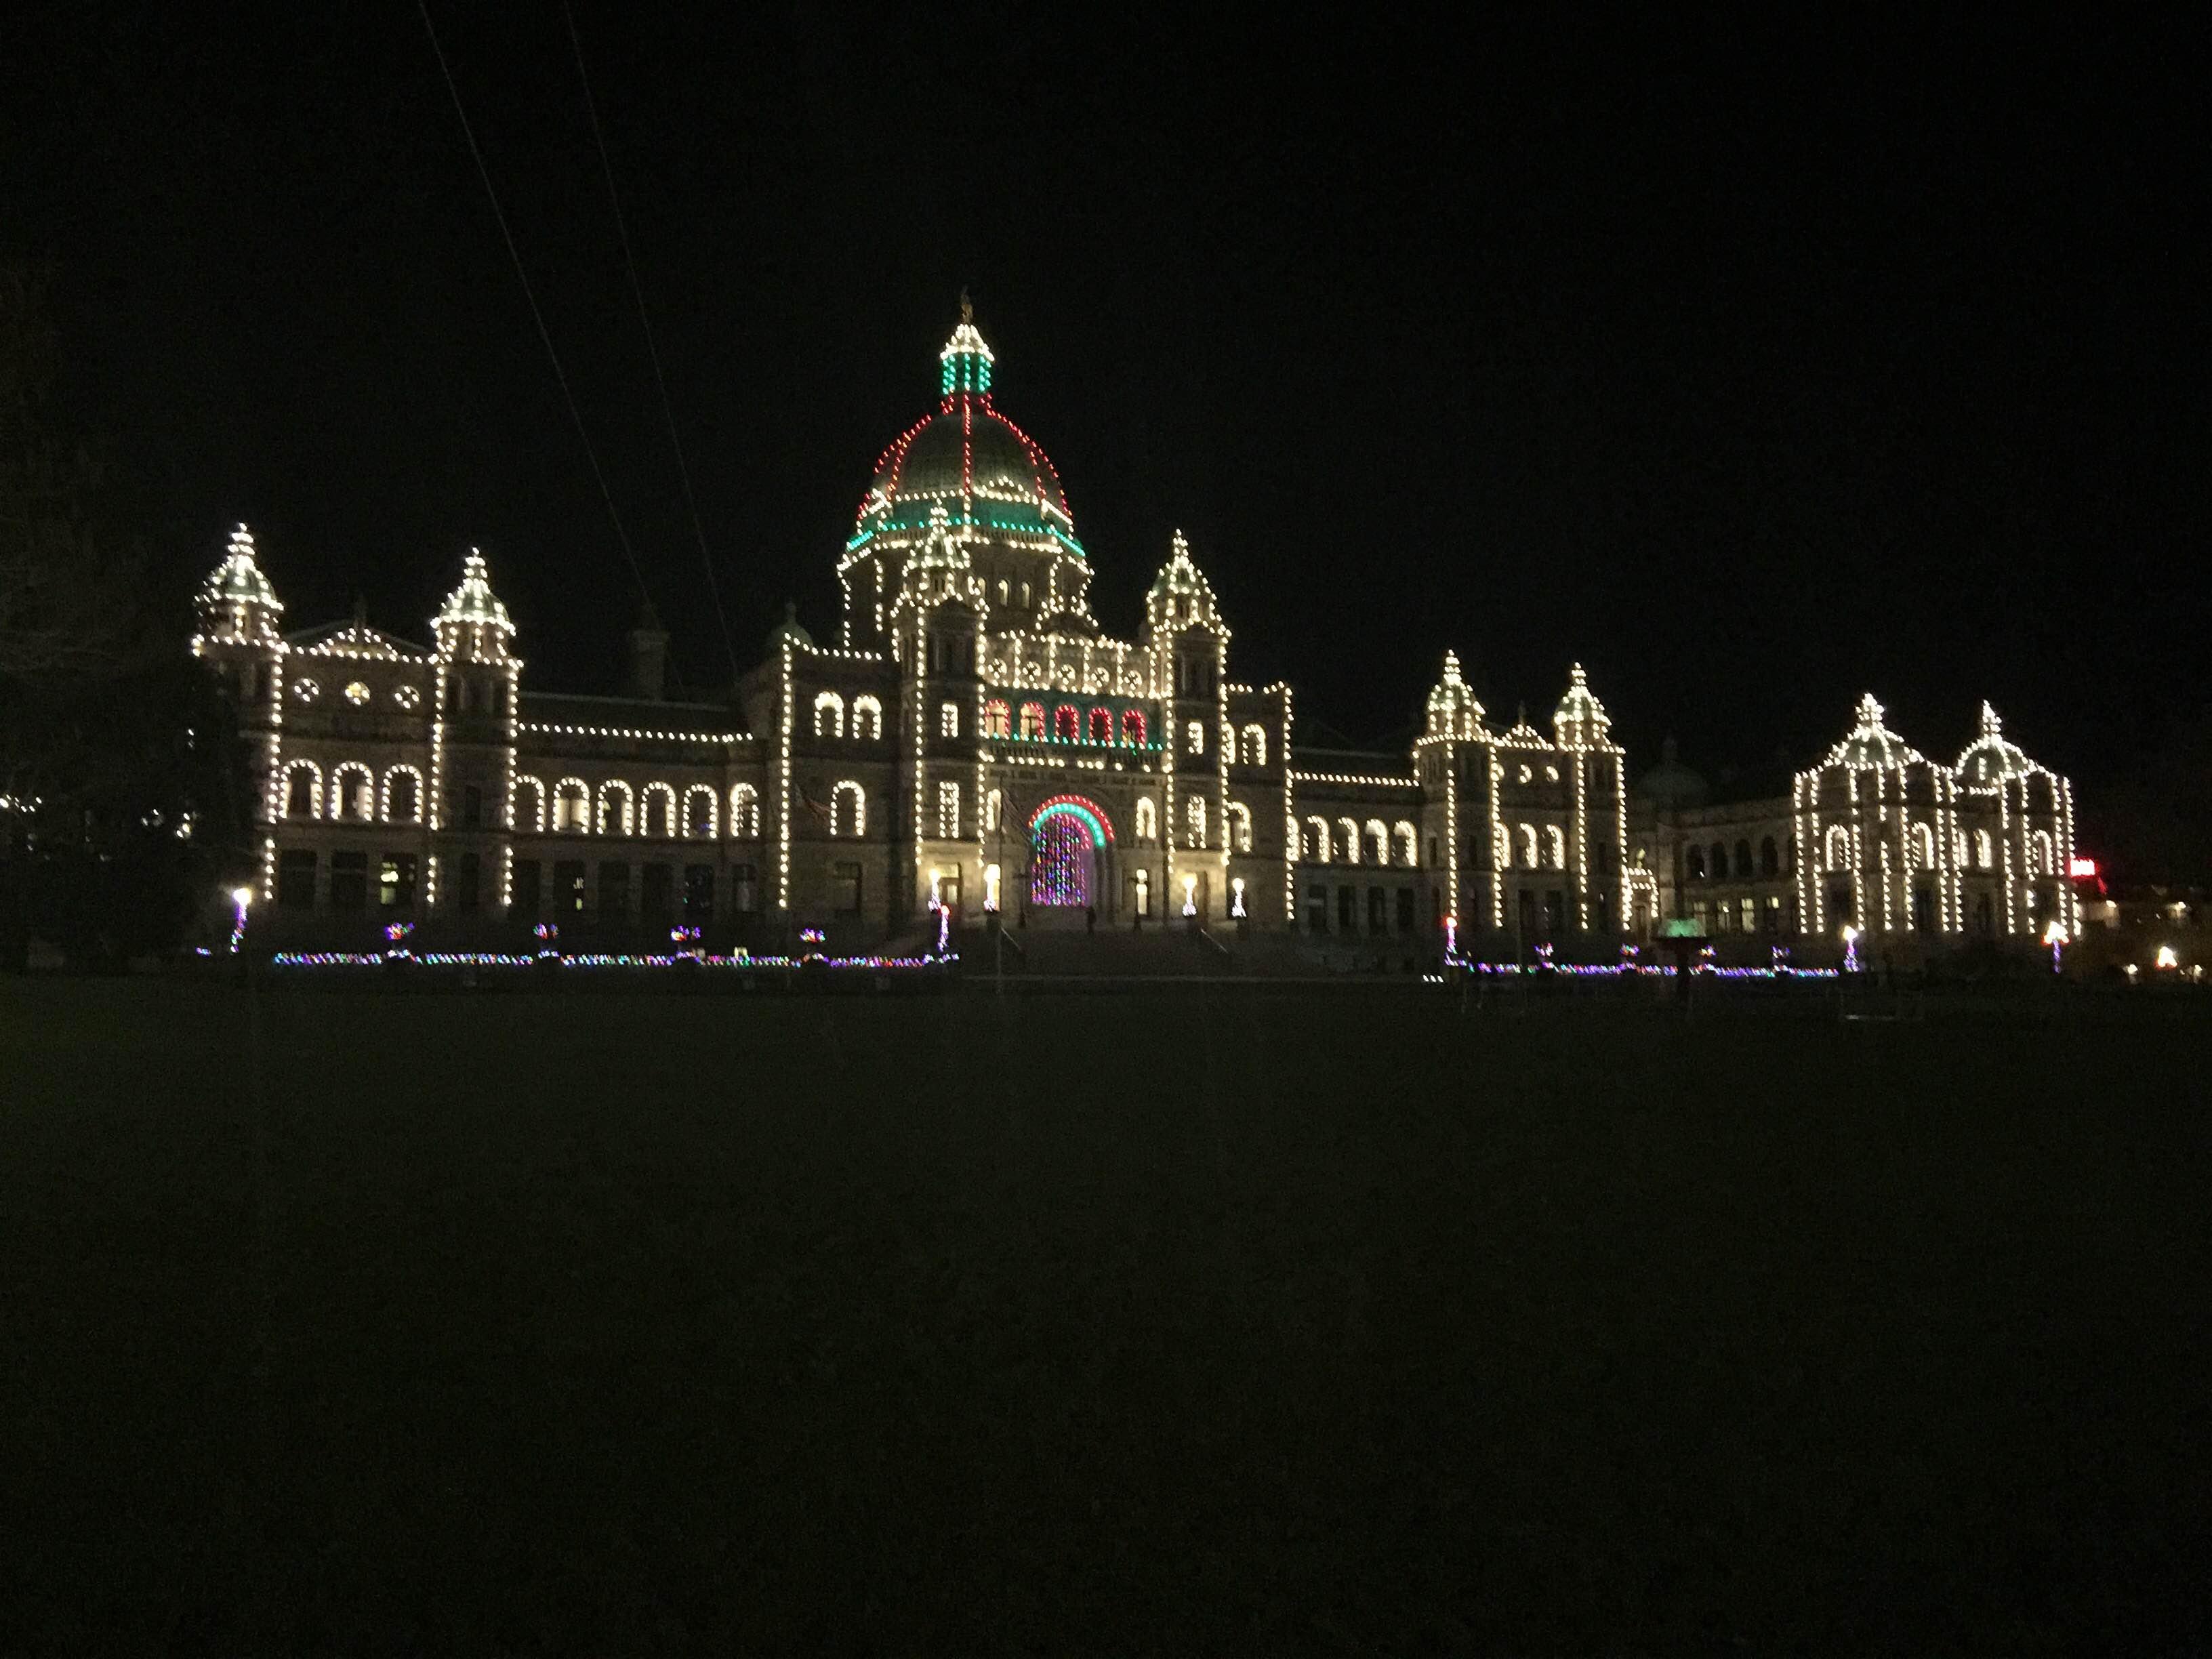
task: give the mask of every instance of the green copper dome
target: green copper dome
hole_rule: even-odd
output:
[[[901,434],[879,457],[846,549],[848,556],[874,544],[913,544],[928,533],[933,509],[942,505],[951,526],[972,532],[971,541],[1082,555],[1063,488],[1052,462],[1038,445],[994,408],[990,390],[994,355],[963,309],[963,319],[940,354],[940,401],[937,410]]]

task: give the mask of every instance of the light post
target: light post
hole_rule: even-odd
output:
[[[234,924],[228,944],[228,953],[234,956],[240,952],[246,927],[247,915],[254,894],[250,887],[241,885],[232,890],[229,896],[234,904]]]

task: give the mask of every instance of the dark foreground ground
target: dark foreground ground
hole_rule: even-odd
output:
[[[2203,1018],[1948,1017],[1873,1029],[1775,1010],[1681,1020],[1600,1006],[1466,1016],[1409,989],[859,1001],[264,991],[189,985],[0,986],[0,1650],[265,1652],[1829,1650],[2185,1651],[2208,1643],[2208,1030]]]

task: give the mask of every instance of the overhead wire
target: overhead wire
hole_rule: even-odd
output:
[[[594,97],[591,87],[572,7],[563,0],[563,8],[586,106],[624,258],[627,272],[641,325],[687,507],[698,546],[709,593],[732,671],[732,684],[742,673],[718,585],[665,375],[662,361],[643,294]]]
[[[464,134],[526,300],[610,517],[621,549],[645,606],[651,610],[650,593],[567,376],[526,270],[430,16],[426,0],[418,0],[418,8]]]

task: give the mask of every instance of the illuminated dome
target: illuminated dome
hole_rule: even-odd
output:
[[[1925,757],[1885,727],[1883,708],[1870,693],[1863,696],[1857,708],[1857,722],[1851,732],[1829,752],[1823,764],[1863,770],[1881,770],[1924,763]]]
[[[1433,737],[1468,738],[1481,735],[1486,711],[1463,678],[1455,651],[1448,650],[1444,656],[1442,678],[1429,692],[1426,708],[1426,735]]]
[[[1986,702],[1982,704],[1980,728],[1977,738],[1962,752],[1954,770],[1961,787],[1978,793],[1994,792],[2008,781],[2026,776],[2041,769],[2022,750],[2002,737],[2001,720],[1991,705]]]
[[[939,354],[939,406],[891,442],[878,459],[839,566],[847,590],[847,644],[880,631],[905,558],[930,536],[933,514],[941,508],[952,538],[966,549],[989,597],[994,628],[1088,619],[1085,595],[1090,574],[1058,472],[1040,446],[994,407],[992,387],[996,357],[976,327],[963,295],[962,319]]]
[[[1063,489],[1051,461],[1037,444],[994,408],[990,389],[994,355],[971,321],[963,321],[941,353],[941,399],[939,409],[904,433],[883,453],[860,506],[848,552],[881,538],[922,537],[928,532],[933,507],[942,504],[952,527],[977,532],[974,539],[1023,542],[1082,554]]]
[[[283,606],[258,564],[254,540],[248,528],[242,522],[230,538],[226,557],[205,582],[201,593],[204,604],[219,607],[236,605],[265,606],[272,611],[282,611]]]

